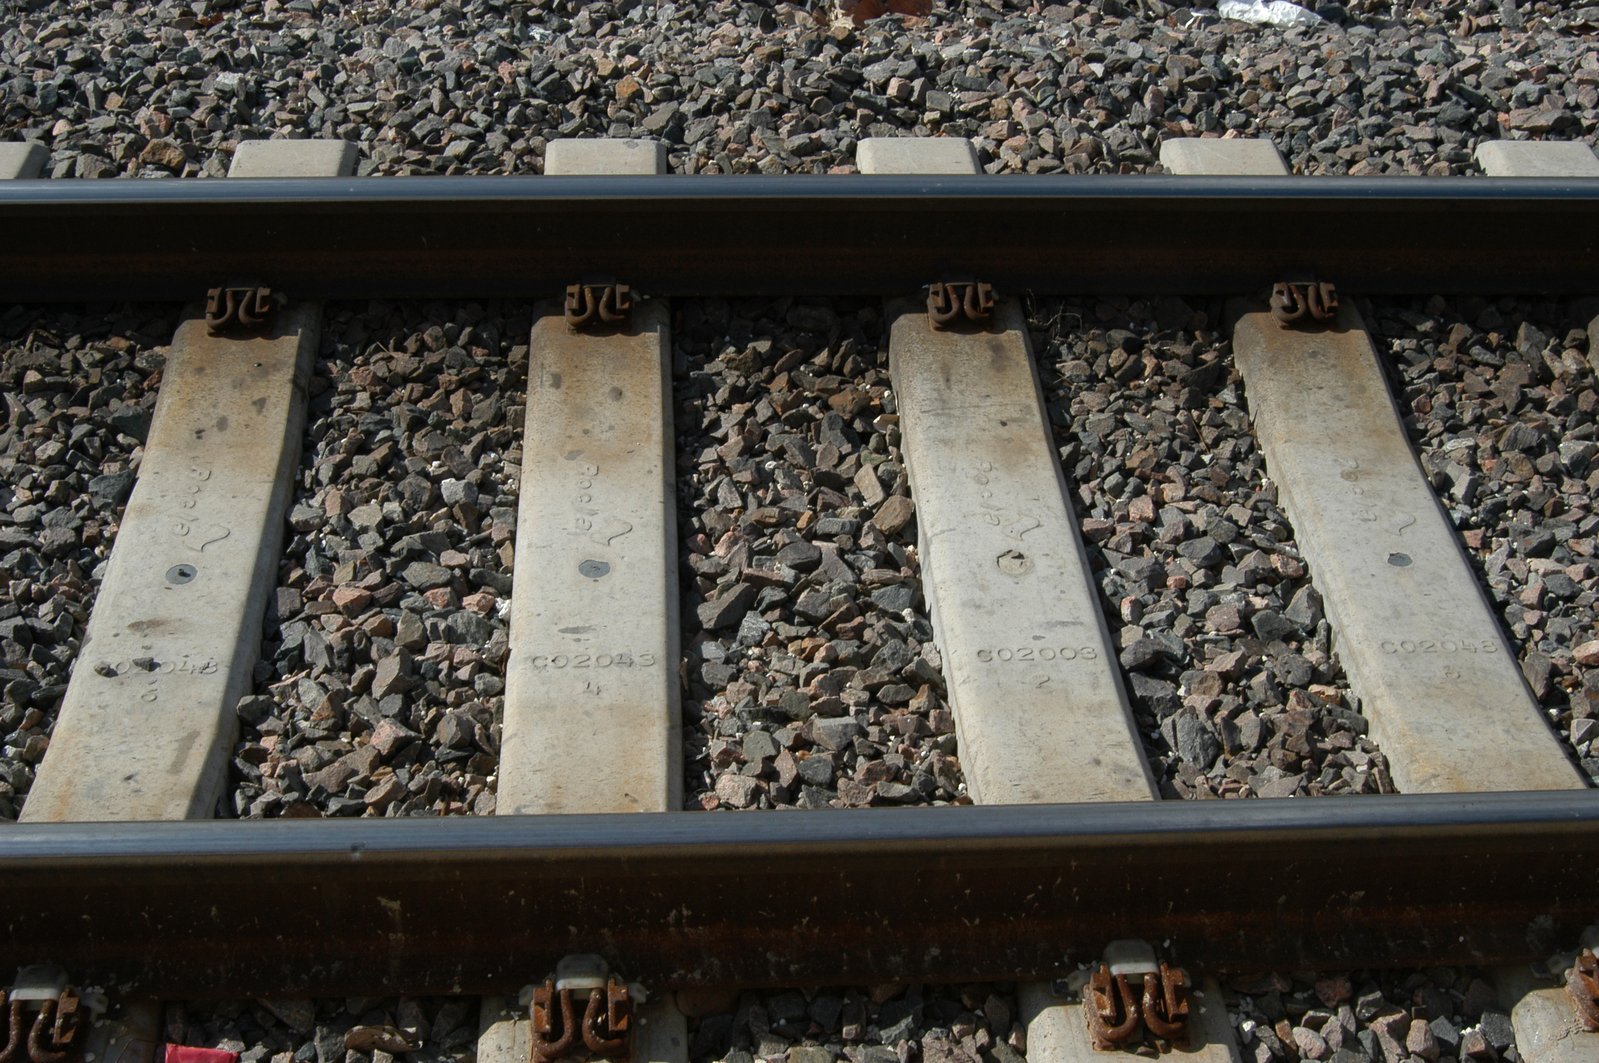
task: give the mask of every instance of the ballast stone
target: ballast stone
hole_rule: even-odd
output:
[[[755,599],[755,589],[747,583],[740,583],[730,592],[706,602],[698,607],[697,614],[702,626],[708,631],[720,630],[741,619]]]

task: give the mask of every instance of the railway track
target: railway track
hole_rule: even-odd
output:
[[[1576,948],[1595,915],[1587,857],[1599,835],[1599,805],[1522,678],[1509,643],[1413,453],[1351,291],[1599,290],[1599,161],[1581,145],[1489,145],[1482,179],[1292,181],[1267,143],[1173,140],[1162,155],[1172,179],[981,180],[962,140],[863,141],[858,179],[663,181],[664,155],[645,142],[557,142],[539,179],[347,180],[353,149],[324,141],[247,144],[226,182],[26,182],[0,187],[0,221],[30,253],[0,260],[0,291],[10,300],[215,294],[175,335],[151,432],[55,731],[17,826],[0,831],[0,887],[8,900],[0,965],[51,963],[127,1005],[91,1052],[132,1060],[158,1036],[150,998],[411,992],[486,994],[479,1057],[493,1063],[564,1052],[558,986],[535,1036],[513,994],[587,953],[655,995],[588,1023],[592,1051],[671,1061],[687,1055],[686,1021],[669,992],[711,986],[1018,978],[1031,1058],[1066,1063],[1143,1041],[1208,1061],[1237,1056],[1215,973],[1244,970],[1466,963],[1497,966],[1524,1059],[1557,1063],[1599,1055],[1565,989],[1532,983],[1526,963]],[[910,480],[921,570],[972,807],[757,818],[683,813],[670,296],[786,289],[886,295],[895,421]],[[322,313],[316,299],[381,293],[436,296],[560,290],[567,304],[538,318],[531,337],[496,817],[205,824],[221,795],[274,581]],[[1326,605],[1337,648],[1401,795],[1298,801],[1162,802],[1147,761],[1049,425],[1016,290],[1252,293],[1275,285],[1274,310],[1240,301],[1232,341],[1260,445]],[[1108,953],[1133,973],[1125,999],[1114,969],[1072,1001],[1054,983]],[[751,584],[789,594],[802,570],[775,564]],[[568,970],[579,1010],[609,974]],[[846,715],[810,740],[847,746],[856,737]],[[0,163],[22,177],[41,160],[11,149]],[[1367,248],[1377,232],[1398,253],[1378,264]],[[1191,972],[1183,990],[1162,960]]]

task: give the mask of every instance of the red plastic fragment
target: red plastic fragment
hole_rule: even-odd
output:
[[[849,17],[857,26],[886,14],[896,14],[914,17],[925,17],[931,14],[932,0],[843,0],[838,5],[840,14]]]
[[[179,1045],[168,1043],[165,1047],[164,1063],[239,1063],[240,1057],[238,1053],[223,1050]]]

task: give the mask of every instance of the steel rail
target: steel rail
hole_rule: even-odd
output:
[[[1303,273],[1364,293],[1554,293],[1599,290],[1599,179],[1103,176],[927,177],[855,176],[411,177],[353,179],[18,181],[0,183],[0,226],[9,253],[0,260],[0,300],[197,299],[209,286],[259,283],[301,298],[552,296],[574,280],[615,278],[657,295],[906,294],[936,279],[982,278],[1005,292],[1239,294]]]
[[[655,988],[702,984],[758,985],[1035,978],[1057,975],[1120,936],[1161,941],[1178,960],[1211,970],[1511,962],[1547,956],[1599,916],[1592,889],[1592,854],[1599,845],[1599,792],[1579,792],[991,807],[750,815],[693,813],[399,820],[19,825],[0,830],[0,969],[48,959],[83,980],[178,997],[514,990],[569,952],[602,952],[618,970]]]

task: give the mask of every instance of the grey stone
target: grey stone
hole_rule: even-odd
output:
[[[447,586],[452,582],[453,575],[449,569],[435,563],[419,561],[406,565],[401,574],[402,578],[416,590],[425,590]]]
[[[292,1031],[302,1034],[310,1033],[315,1026],[315,1009],[312,1001],[304,998],[264,998],[256,1001],[257,1004],[286,1025]]]
[[[778,745],[767,732],[761,731],[750,731],[743,740],[743,753],[746,760],[753,762],[769,759],[778,756]]]
[[[1182,710],[1175,715],[1174,730],[1177,750],[1183,760],[1203,770],[1209,768],[1221,751],[1220,744],[1204,723],[1193,710]]]
[[[779,563],[802,573],[814,570],[821,561],[822,554],[819,548],[808,542],[801,541],[790,544],[777,552],[774,559]]]
[[[1282,613],[1269,609],[1258,612],[1251,617],[1251,626],[1257,636],[1264,642],[1268,643],[1282,641],[1294,633],[1294,625]]]
[[[454,479],[445,479],[440,485],[440,494],[446,505],[462,505],[475,506],[478,500],[478,491],[476,486],[469,481]]]
[[[855,737],[863,733],[863,727],[852,717],[825,718],[817,717],[811,720],[809,726],[813,740],[826,749],[837,750],[847,748]]]
[[[888,612],[897,613],[914,608],[920,597],[919,589],[914,584],[902,583],[881,588],[873,592],[871,597],[874,604]]]
[[[474,739],[474,726],[471,720],[461,713],[449,712],[442,717],[435,732],[435,741],[441,746],[452,749],[463,749],[470,748]]]
[[[331,1027],[318,1030],[315,1039],[315,1046],[317,1063],[343,1063],[345,1054],[344,1031]]]
[[[912,1031],[922,1020],[922,1002],[918,999],[907,998],[885,1002],[880,1008],[876,1018],[876,1023],[885,1044],[893,1044],[909,1037]]]
[[[1500,1011],[1490,1009],[1483,1011],[1477,1027],[1490,1044],[1496,1049],[1502,1051],[1512,1045],[1515,1039],[1513,1026],[1508,1015]]]
[[[393,653],[378,661],[372,684],[372,695],[379,699],[395,694],[402,694],[411,688],[412,664],[410,654],[402,649]]]
[[[120,505],[126,501],[134,486],[135,475],[130,469],[117,472],[104,474],[90,479],[88,486],[90,493],[98,502],[108,505]]]
[[[740,583],[730,590],[700,605],[696,611],[701,625],[706,631],[717,631],[739,622],[755,599],[755,588],[747,584]]]
[[[1284,614],[1286,618],[1300,629],[1308,631],[1313,630],[1323,617],[1322,603],[1319,595],[1311,586],[1303,586],[1296,592]]]
[[[1203,536],[1182,543],[1177,550],[1182,556],[1200,567],[1209,567],[1220,563],[1226,556],[1225,552],[1215,540],[1209,536]]]
[[[488,642],[498,629],[489,619],[470,610],[458,610],[450,615],[446,623],[446,627],[455,642],[470,645],[482,645]]]
[[[1159,664],[1165,659],[1166,649],[1162,643],[1155,639],[1147,637],[1140,637],[1122,649],[1120,660],[1123,667],[1134,672],[1147,670]]]

